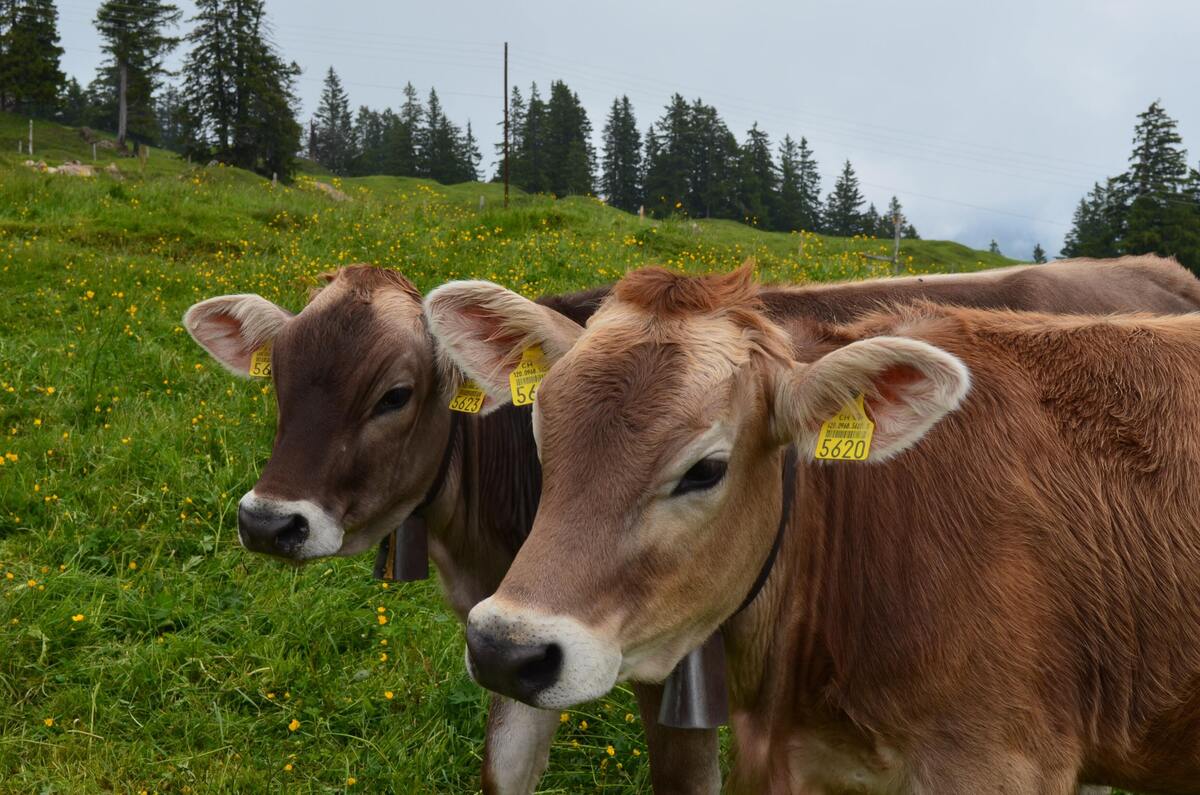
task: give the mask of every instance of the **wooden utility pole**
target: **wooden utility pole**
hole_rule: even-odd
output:
[[[29,122],[28,145],[28,153],[31,158],[34,153],[33,138],[33,128],[34,126],[32,118]]]
[[[506,210],[509,205],[509,183],[510,179],[509,162],[509,115],[508,82],[508,43],[504,42],[504,92],[503,96],[504,112],[503,155],[504,195],[504,206]]]

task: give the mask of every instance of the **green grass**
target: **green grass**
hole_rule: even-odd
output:
[[[485,698],[463,672],[461,629],[442,606],[432,582],[385,589],[370,578],[370,556],[291,569],[243,552],[236,543],[235,504],[268,456],[275,412],[269,385],[235,380],[208,359],[180,327],[180,317],[193,301],[221,293],[255,291],[296,310],[319,272],[357,260],[398,267],[426,290],[451,277],[489,277],[533,295],[610,281],[629,268],[656,261],[691,270],[727,268],[756,255],[763,277],[796,280],[869,276],[887,269],[859,254],[887,250],[887,242],[766,234],[730,222],[642,221],[586,199],[515,196],[510,210],[501,209],[499,185],[441,186],[415,179],[369,178],[342,182],[352,201],[339,204],[305,186],[283,187],[230,168],[198,168],[156,149],[142,175],[135,159],[108,157],[127,177],[86,179],[36,173],[20,164],[15,142],[27,122],[0,115],[0,457],[0,791],[20,792],[341,791],[352,776],[361,791],[472,791],[477,783]],[[571,712],[553,750],[546,791],[646,790],[646,754],[628,692]],[[905,242],[909,271],[965,270],[1008,262],[949,242]],[[37,158],[90,160],[90,150],[73,130],[40,123],[34,132]]]

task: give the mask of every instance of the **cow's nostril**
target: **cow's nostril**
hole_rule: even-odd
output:
[[[238,513],[239,537],[246,548],[254,551],[288,557],[292,557],[308,538],[309,532],[308,520],[300,513],[281,514],[249,508],[240,504]]]
[[[560,645],[551,643],[531,650],[530,657],[519,666],[516,672],[517,679],[531,692],[538,692],[552,685],[557,679],[562,666],[563,654]]]
[[[505,638],[483,632],[468,623],[467,644],[473,675],[478,683],[496,692],[530,703],[558,680],[563,666],[564,652],[557,643],[515,643]]]
[[[277,532],[275,538],[275,545],[285,554],[294,551],[296,547],[302,545],[309,535],[309,527],[307,519],[299,514],[292,514],[287,521]]]

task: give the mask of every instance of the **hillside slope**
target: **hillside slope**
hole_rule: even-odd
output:
[[[509,236],[552,231],[592,239],[635,239],[641,257],[620,256],[601,264],[610,275],[616,266],[630,267],[651,260],[682,267],[713,265],[750,254],[760,258],[766,278],[815,279],[852,278],[887,274],[888,264],[862,258],[863,253],[891,256],[891,241],[860,238],[846,239],[803,233],[766,233],[732,221],[676,218],[661,221],[645,220],[607,207],[597,200],[577,196],[560,200],[513,191],[510,210],[502,210],[502,187],[493,183],[466,183],[447,187],[427,180],[379,176],[339,180],[338,185],[360,203],[394,206],[414,198],[451,209],[444,226],[502,228]],[[238,211],[260,214],[276,207],[306,207],[305,201],[293,195],[309,192],[284,189],[266,193],[267,179],[235,168],[206,168],[165,150],[151,148],[144,168],[136,158],[122,156],[112,149],[97,148],[97,159],[77,129],[46,122],[34,122],[35,160],[54,166],[74,159],[102,170],[114,163],[125,178],[148,188],[166,177],[188,177],[216,185],[223,194],[239,188],[213,232],[227,231]],[[901,258],[909,272],[970,270],[1013,263],[1006,258],[947,241],[902,241]],[[16,153],[16,143],[27,139],[28,120],[0,112],[0,166],[19,172],[28,155]],[[328,183],[332,178],[319,165],[303,160],[297,185],[311,187],[313,179]],[[178,219],[171,212],[156,229],[165,234]],[[94,133],[110,141],[112,135]],[[156,193],[168,198],[160,186]]]

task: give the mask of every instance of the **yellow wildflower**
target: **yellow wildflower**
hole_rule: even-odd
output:
[[[287,727],[289,731],[293,732],[299,729],[301,724],[299,720],[295,718],[293,718]]]

